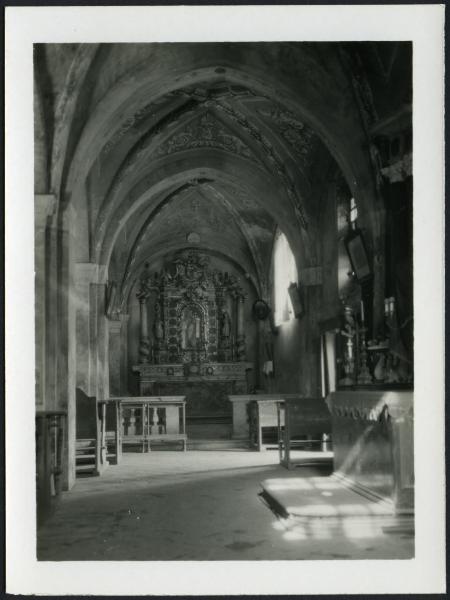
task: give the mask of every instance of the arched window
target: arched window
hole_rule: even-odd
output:
[[[275,325],[279,325],[294,318],[294,314],[288,290],[290,283],[297,283],[298,279],[295,259],[285,235],[279,230],[276,235],[274,247],[274,291],[275,317]]]

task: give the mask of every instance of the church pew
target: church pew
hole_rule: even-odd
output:
[[[330,412],[323,398],[312,398],[293,397],[285,399],[284,403],[278,403],[278,420],[279,442],[280,464],[289,469],[293,468],[296,462],[292,455],[292,451],[296,449],[313,449],[325,451],[329,450],[331,437],[331,417]],[[281,426],[284,419],[284,427]]]

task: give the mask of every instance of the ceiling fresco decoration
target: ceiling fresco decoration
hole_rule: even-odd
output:
[[[364,158],[359,151],[351,156],[345,148],[363,148],[366,134],[351,106],[355,106],[354,91],[345,72],[345,56],[337,46],[283,43],[263,44],[209,44],[207,53],[203,44],[70,45],[66,48],[39,47],[36,52],[41,65],[59,63],[45,84],[43,111],[49,114],[56,106],[52,153],[58,163],[63,201],[80,206],[75,211],[87,233],[87,243],[78,242],[76,261],[107,264],[109,278],[118,283],[121,298],[125,298],[143,262],[160,256],[166,246],[168,252],[196,245],[242,264],[262,294],[266,293],[274,234],[278,226],[293,240],[315,231],[319,200],[312,188],[335,160],[342,158],[342,170],[360,169],[360,180],[370,181]],[[60,153],[63,139],[67,153]],[[63,65],[72,64],[70,75]],[[360,87],[366,84],[361,73]]]

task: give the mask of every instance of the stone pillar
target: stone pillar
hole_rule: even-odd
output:
[[[110,395],[113,397],[121,395],[122,386],[121,382],[122,372],[122,359],[121,355],[122,345],[122,320],[119,316],[118,320],[108,320],[109,334],[109,379]]]
[[[121,317],[122,327],[121,325],[120,342],[121,347],[120,356],[120,395],[125,396],[130,395],[129,392],[128,378],[129,374],[128,353],[128,332],[129,314],[122,314]]]
[[[99,298],[106,288],[106,266],[90,263],[79,263],[75,266],[76,318],[76,386],[83,390],[86,395],[91,396],[96,395],[97,379],[97,319],[99,308],[98,304]],[[91,285],[100,285],[100,289],[91,289]]]
[[[307,309],[307,325],[304,337],[304,351],[301,362],[301,380],[300,389],[306,396],[315,397],[320,397],[322,392],[321,373],[320,367],[321,363],[321,341],[319,325],[322,303],[322,288],[318,285],[310,285],[306,287]]]
[[[140,305],[140,335],[139,358],[139,363],[149,363],[150,345],[148,329],[148,325],[147,302],[148,294],[140,294],[138,297]]]
[[[58,380],[57,376],[58,346],[58,325],[55,318],[57,313],[59,289],[58,280],[58,244],[59,234],[56,224],[58,216],[54,215],[52,226],[47,229],[48,260],[46,262],[46,277],[45,318],[47,326],[45,334],[45,352],[46,358],[45,373],[45,390],[46,406],[57,407],[57,384]]]
[[[299,279],[303,286],[304,291],[305,313],[305,318],[300,320],[299,327],[301,334],[302,345],[299,364],[299,392],[308,397],[320,397],[322,393],[321,362],[321,334],[319,326],[319,322],[322,317],[323,298],[322,277],[322,270],[319,266],[302,269],[299,273]]]
[[[63,489],[70,489],[75,481],[76,393],[76,325],[75,316],[76,312],[74,288],[74,275],[73,250],[76,244],[75,235],[75,213],[70,204],[58,218],[58,226],[56,232],[55,246],[56,256],[55,289],[56,301],[55,312],[49,314],[49,322],[54,323],[55,334],[54,359],[56,364],[55,375],[55,408],[62,410],[67,410],[67,434],[63,450]]]
[[[96,336],[93,340],[96,345],[96,372],[95,393],[97,400],[103,400],[109,397],[109,368],[108,357],[109,331],[106,314],[106,283],[99,283],[91,284],[91,293],[95,293],[95,300],[96,310],[94,315],[91,310],[91,319],[96,330]]]
[[[237,298],[237,308],[236,312],[237,318],[237,336],[236,340],[237,358],[238,361],[245,361],[246,357],[245,335],[244,322],[244,304],[245,298],[243,294],[239,294]]]
[[[80,389],[96,403],[109,397],[108,341],[109,333],[105,311],[107,270],[105,266],[92,263],[77,263],[75,267],[76,308],[75,312],[76,326],[76,386]],[[96,470],[99,474],[107,465],[105,448],[98,442],[96,454]],[[97,410],[97,440],[101,441],[101,426],[98,418],[99,414]]]
[[[46,307],[48,295],[48,274],[50,261],[48,240],[49,228],[49,219],[54,214],[56,207],[56,199],[54,195],[35,195],[35,355],[36,359],[35,364],[36,381],[35,396],[36,409],[43,410],[52,406],[51,399],[46,397],[47,343],[47,329],[49,325],[47,321]]]

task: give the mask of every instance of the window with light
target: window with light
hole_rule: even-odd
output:
[[[289,245],[287,238],[280,230],[275,237],[274,252],[274,285],[275,325],[280,325],[289,321],[294,318],[294,313],[288,290],[290,284],[298,282],[297,270],[294,256]]]

